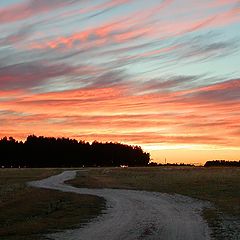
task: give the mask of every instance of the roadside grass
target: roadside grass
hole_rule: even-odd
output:
[[[222,211],[239,216],[240,214],[240,190],[239,186],[240,180],[240,169],[236,168],[214,168],[192,167],[149,167],[147,168],[130,168],[124,169],[120,168],[90,169],[86,172],[78,172],[77,177],[69,182],[73,185],[79,187],[102,188],[117,188],[134,189],[152,191],[169,193],[171,194],[176,193],[212,202]]]
[[[239,224],[240,222],[240,189],[239,185],[240,181],[240,169],[238,168],[221,167],[217,168],[191,167],[150,167],[146,168],[106,168],[90,169],[85,172],[79,172],[77,178],[70,181],[69,184],[79,187],[102,188],[120,188],[152,191],[168,193],[172,194],[176,193],[203,200],[210,201],[214,207],[204,209],[203,216],[209,224],[212,229],[215,239],[238,239],[234,237],[240,234]],[[232,238],[229,235],[232,234]]]
[[[146,168],[104,168],[86,169],[79,171],[76,179],[67,182],[78,187],[103,188],[119,188],[143,190],[161,192],[173,194],[175,193],[209,201],[214,204],[215,208],[208,208],[203,210],[203,216],[208,222],[213,232],[214,239],[237,239],[240,234],[240,190],[239,186],[240,178],[240,168],[212,168],[190,167],[150,167]],[[54,169],[0,169],[0,240],[26,240],[45,239],[44,234],[61,230],[78,227],[86,223],[101,213],[105,207],[105,200],[98,197],[87,195],[80,195],[72,193],[65,193],[58,191],[32,188],[25,185],[27,181],[46,178],[51,175],[57,174],[64,170]]]
[[[65,193],[58,191],[33,188],[25,185],[26,182],[44,178],[59,173],[64,170],[54,169],[0,169],[0,240],[26,240],[45,239],[43,235],[47,233],[54,232],[61,230],[75,228],[86,223],[96,216],[100,215],[105,206],[105,200],[96,196],[86,195],[82,195],[71,193]]]

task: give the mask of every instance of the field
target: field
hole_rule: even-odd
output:
[[[101,188],[117,188],[132,189],[181,194],[211,202],[213,206],[204,210],[203,216],[212,229],[212,236],[216,239],[237,239],[237,235],[240,234],[239,224],[240,220],[240,190],[239,186],[240,178],[240,168],[212,168],[190,167],[150,167],[148,168],[100,168],[80,170],[76,179],[70,181],[68,183],[78,187]],[[0,169],[0,239],[7,240],[17,239],[22,240],[44,239],[42,234],[58,230],[78,227],[100,214],[105,207],[105,201],[101,198],[88,195],[80,195],[49,190],[31,188],[26,186],[25,182],[43,178],[64,171],[56,169]]]
[[[222,167],[218,168],[188,167],[150,167],[148,168],[131,168],[121,169],[117,168],[107,169],[93,169],[83,173],[79,172],[78,177],[70,182],[75,186],[95,188],[117,188],[134,189],[161,192],[169,193],[171,194],[176,193],[204,200],[210,201],[213,207],[204,210],[203,215],[212,229],[214,238],[219,239],[237,239],[236,236],[240,234],[240,190],[239,186],[240,180],[240,168],[226,168]]]
[[[0,239],[3,240],[29,240],[44,239],[41,235],[45,233],[54,232],[57,230],[66,229],[77,227],[89,221],[96,216],[100,214],[105,205],[104,199],[97,197],[86,195],[79,195],[72,193],[65,193],[56,191],[41,189],[36,189],[25,185],[26,182],[38,179],[42,179],[61,172],[63,170],[51,169],[0,169]]]

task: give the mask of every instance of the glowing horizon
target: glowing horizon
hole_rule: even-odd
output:
[[[161,0],[138,1],[130,0],[97,0],[89,1],[67,0],[11,0],[0,2],[0,29],[2,34],[0,38],[0,137],[11,136],[19,140],[24,139],[30,134],[59,137],[67,137],[90,141],[113,141],[142,146],[144,150],[149,151],[154,161],[163,162],[166,157],[170,162],[202,163],[208,160],[217,159],[240,160],[240,30],[240,6],[238,0],[207,0],[199,1]]]

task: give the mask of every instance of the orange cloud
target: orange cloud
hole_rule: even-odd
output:
[[[6,129],[15,136],[23,135],[23,133],[44,135],[71,136],[91,140],[95,139],[113,141],[122,141],[130,143],[145,144],[198,144],[226,146],[238,146],[238,136],[236,133],[239,128],[239,117],[240,103],[234,102],[234,109],[232,106],[232,98],[228,99],[229,91],[237,98],[233,91],[238,91],[239,84],[239,80],[232,80],[224,83],[216,84],[208,87],[198,88],[189,92],[169,93],[137,95],[133,95],[124,87],[117,87],[98,89],[79,89],[61,92],[27,95],[22,95],[12,101],[11,99],[0,102],[1,108],[3,112],[0,119],[4,124],[0,127],[2,137]],[[223,101],[213,95],[210,102],[203,98],[202,94],[210,92],[214,92],[221,91]],[[18,92],[13,92],[14,97]]]

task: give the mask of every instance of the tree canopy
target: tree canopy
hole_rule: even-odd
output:
[[[207,161],[204,166],[207,167],[220,167],[222,166],[227,167],[225,166],[230,167],[240,167],[240,161],[234,161],[218,160],[214,160],[212,161]]]
[[[144,152],[140,146],[134,146],[112,142],[101,142],[95,141],[91,143],[85,141],[67,138],[59,138],[29,135],[25,141],[18,141],[11,137],[5,137],[0,140],[0,166],[5,167],[77,167],[116,166],[126,165],[129,166],[147,166],[150,160],[150,153]]]

